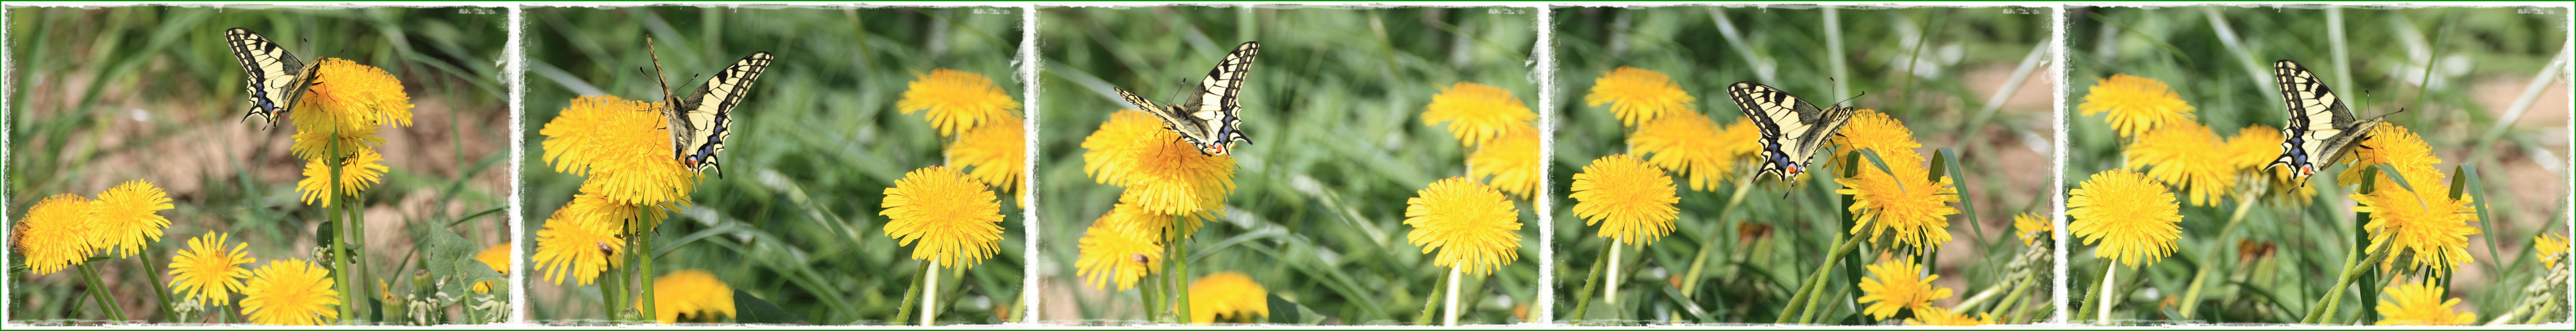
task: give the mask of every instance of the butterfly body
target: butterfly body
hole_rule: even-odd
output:
[[[227,45],[245,72],[247,101],[250,105],[242,121],[258,125],[259,130],[267,130],[275,127],[278,119],[289,115],[309,88],[319,81],[319,61],[306,63],[282,47],[254,31],[244,28],[232,28],[225,31]]]
[[[1761,133],[1763,150],[1759,169],[1756,176],[1769,175],[1787,182],[1806,172],[1813,155],[1822,149],[1823,143],[1845,126],[1856,111],[1849,107],[1820,108],[1778,89],[1751,82],[1739,82],[1729,86],[1728,91],[1748,120],[1753,122]]]
[[[2283,153],[2264,168],[2268,172],[2287,171],[2288,179],[2303,186],[2308,178],[2321,169],[2339,162],[2357,143],[2368,139],[2371,131],[2384,122],[2386,114],[2360,121],[2337,95],[2310,71],[2290,60],[2280,60],[2275,63],[2275,77],[2285,105],[2291,114],[2284,133]]]
[[[1121,97],[1141,110],[1165,122],[1168,128],[1180,134],[1182,140],[1195,146],[1204,155],[1228,155],[1232,150],[1232,144],[1237,141],[1252,142],[1240,129],[1240,92],[1250,65],[1259,52],[1259,43],[1255,41],[1240,44],[1203,78],[1197,92],[1178,104],[1167,105],[1154,102],[1123,89],[1113,88]]]
[[[721,176],[719,156],[732,132],[730,112],[746,98],[756,80],[775,59],[770,52],[755,52],[736,61],[702,83],[684,99],[670,92],[667,82],[663,82],[664,106],[661,111],[672,134],[673,157],[684,167],[701,172],[713,170]],[[656,59],[657,81],[662,78]]]

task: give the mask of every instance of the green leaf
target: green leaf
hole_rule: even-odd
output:
[[[451,298],[462,299],[472,295],[471,288],[474,283],[487,281],[502,282],[506,279],[496,270],[473,258],[479,251],[479,247],[456,233],[434,225],[430,222],[412,223],[416,238],[421,244],[420,249],[431,280],[440,282],[437,289]]]
[[[1875,166],[1892,177],[1896,175],[1892,170],[1880,157],[1875,150],[1865,149],[1860,149],[1858,153]],[[1896,181],[1901,191],[1907,190],[1902,181]]]
[[[775,304],[752,295],[737,288],[733,293],[737,322],[745,324],[801,324],[803,319]]]
[[[1269,315],[1269,323],[1281,324],[1318,325],[1326,318],[1307,307],[1285,299],[1275,294],[1269,294],[1267,300]]]

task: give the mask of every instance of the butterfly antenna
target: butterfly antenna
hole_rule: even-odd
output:
[[[1846,103],[1850,101],[1866,95],[1866,91],[1863,91],[1858,94],[1846,99],[1839,101],[1834,104],[1835,107],[1843,107]]]
[[[652,40],[648,35],[647,40],[648,53],[651,58],[655,68],[655,72],[654,76],[659,84],[664,95],[664,101],[666,105],[676,105],[677,100],[671,91],[666,80],[661,73],[662,71],[658,61],[658,53],[654,49]]]

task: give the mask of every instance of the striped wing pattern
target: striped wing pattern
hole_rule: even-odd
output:
[[[1240,44],[1215,66],[1202,80],[1197,93],[1177,105],[1161,105],[1122,89],[1113,89],[1134,106],[1166,122],[1167,126],[1180,134],[1184,140],[1199,147],[1201,153],[1209,155],[1224,155],[1230,153],[1232,143],[1236,141],[1251,142],[1240,130],[1240,92],[1251,64],[1259,52],[1259,43],[1255,41]]]
[[[245,73],[247,101],[250,106],[243,118],[243,122],[256,124],[260,130],[267,130],[275,127],[278,119],[288,115],[311,84],[318,82],[318,62],[305,63],[283,48],[255,31],[238,27],[225,30],[227,44]]]
[[[773,61],[773,54],[766,52],[755,52],[735,62],[717,73],[702,84],[684,100],[670,104],[667,115],[675,122],[675,156],[682,165],[701,172],[712,170],[721,175],[718,155],[725,147],[725,142],[732,134],[730,112],[746,98],[756,80]]]
[[[1749,121],[1753,121],[1762,135],[1763,153],[1758,176],[1768,174],[1785,181],[1805,172],[1813,155],[1820,150],[1824,142],[1850,121],[1855,111],[1850,107],[1820,108],[1778,89],[1752,82],[1739,82],[1728,86],[1729,93]]]
[[[2354,143],[2367,138],[2368,133],[2383,121],[2386,115],[2358,121],[2351,111],[2324,82],[2298,63],[2288,60],[2280,60],[2275,62],[2275,78],[2285,106],[2290,115],[2285,131],[2284,152],[2266,167],[2266,171],[2280,171],[2275,169],[2285,167],[2291,181],[2302,184],[2320,168],[2330,166],[2339,160]]]

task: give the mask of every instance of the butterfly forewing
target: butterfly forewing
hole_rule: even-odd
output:
[[[2320,168],[2332,165],[2346,153],[2351,145],[2365,139],[2371,130],[2381,123],[2385,115],[2367,120],[2357,120],[2351,111],[2327,85],[2310,71],[2297,63],[2289,60],[2280,60],[2275,62],[2275,79],[2285,107],[2290,115],[2284,133],[2283,153],[2266,167],[2267,171],[2287,171],[2289,180],[2304,185],[2306,179]]]
[[[732,134],[730,112],[746,98],[752,85],[773,60],[773,54],[766,52],[756,52],[737,61],[732,65],[720,71],[701,85],[686,99],[674,104],[673,115],[681,121],[673,130],[684,130],[679,158],[683,164],[702,172],[712,169],[721,174],[718,155],[725,149],[725,142]]]
[[[1244,42],[1233,50],[1203,77],[1197,92],[1180,103],[1168,106],[1159,104],[1122,89],[1114,89],[1131,104],[1163,121],[1190,143],[1199,146],[1203,154],[1220,155],[1229,153],[1232,142],[1239,140],[1249,141],[1240,132],[1240,92],[1251,64],[1259,50],[1258,42]]]
[[[253,123],[263,130],[274,128],[277,120],[289,113],[318,73],[316,69],[318,62],[307,64],[277,44],[257,33],[245,28],[232,28],[225,31],[227,44],[245,73],[245,88],[250,106],[244,117],[245,122]]]
[[[1762,135],[1764,151],[1759,174],[1768,174],[1786,180],[1796,173],[1804,171],[1813,155],[1819,151],[1824,142],[1846,124],[1854,111],[1849,107],[1827,109],[1820,108],[1778,89],[1750,82],[1740,82],[1728,86],[1730,95],[1748,119],[1753,122]]]

